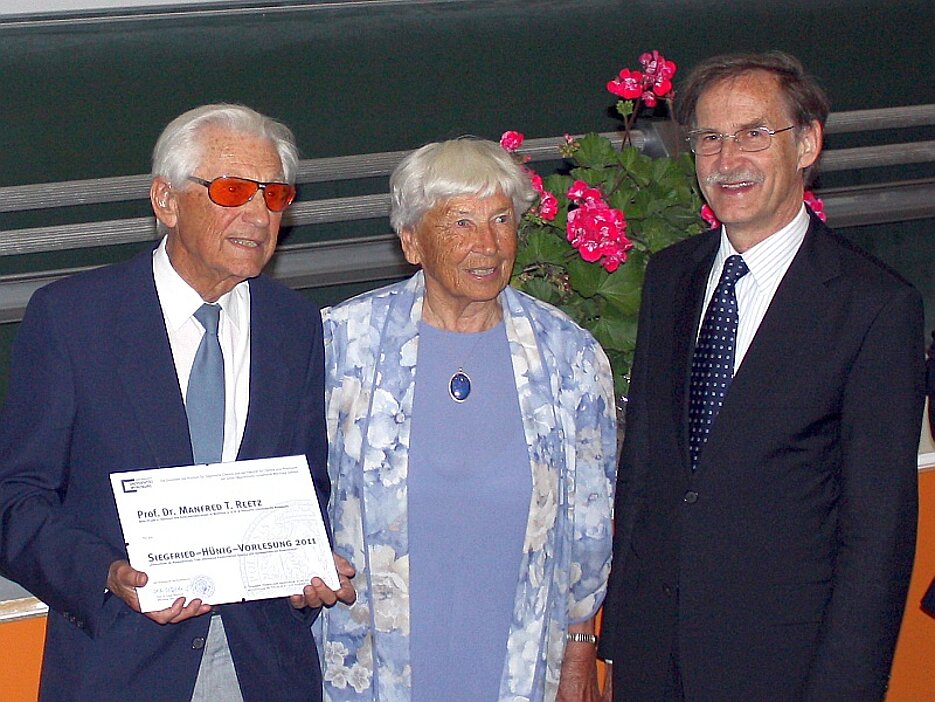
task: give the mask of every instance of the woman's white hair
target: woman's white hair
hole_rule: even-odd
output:
[[[505,150],[492,141],[469,137],[428,144],[407,155],[394,171],[390,179],[391,201],[390,222],[397,235],[405,229],[416,227],[426,213],[434,206],[451,198],[468,195],[486,197],[501,192],[513,201],[514,214],[517,221],[537,197],[529,177]]]
[[[298,164],[298,153],[294,137],[290,129],[283,124],[242,105],[220,103],[205,105],[188,111],[177,117],[165,127],[154,148],[152,159],[152,175],[164,177],[171,185],[181,187],[198,166],[202,158],[203,147],[202,138],[205,128],[219,127],[238,134],[268,139],[275,145],[281,161],[285,182],[294,183]]]

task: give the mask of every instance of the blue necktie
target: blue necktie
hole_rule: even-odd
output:
[[[189,380],[186,399],[186,409],[195,464],[220,462],[222,453],[224,430],[225,402],[224,370],[223,357],[218,337],[218,329],[220,309],[219,305],[204,303],[193,315],[206,329],[196,353]]]
[[[700,455],[729,388],[733,375],[738,315],[735,285],[749,270],[740,255],[731,255],[726,259],[720,279],[707,308],[693,355],[690,394],[690,450],[693,470],[697,465]]]

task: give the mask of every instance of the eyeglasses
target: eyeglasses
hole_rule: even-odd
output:
[[[793,129],[796,125],[792,125],[783,129],[771,130],[764,126],[740,129],[732,135],[720,133],[712,130],[696,130],[689,133],[686,138],[692,151],[696,154],[707,156],[715,155],[721,152],[724,140],[729,139],[734,139],[737,146],[742,152],[755,152],[767,149],[771,144],[771,140],[774,135]]]
[[[279,182],[261,182],[245,178],[230,176],[221,176],[210,181],[194,176],[188,176],[189,180],[206,187],[211,201],[222,207],[236,207],[241,206],[252,200],[259,189],[263,192],[263,198],[268,209],[273,212],[282,212],[291,204],[296,195],[296,188],[291,184]]]

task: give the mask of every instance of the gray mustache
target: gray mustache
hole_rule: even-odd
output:
[[[762,174],[750,171],[744,171],[743,170],[730,172],[714,172],[705,177],[704,181],[706,185],[720,185],[728,183],[735,183],[743,181],[747,182],[758,183],[763,182],[764,178]]]

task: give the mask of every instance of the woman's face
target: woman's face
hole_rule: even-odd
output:
[[[436,313],[447,319],[479,314],[491,305],[497,306],[496,298],[509,282],[515,258],[517,229],[512,200],[499,191],[494,195],[483,197],[470,195],[454,197],[437,204],[425,214],[419,224],[400,233],[403,249],[409,263],[422,266],[426,281],[426,304]]]

